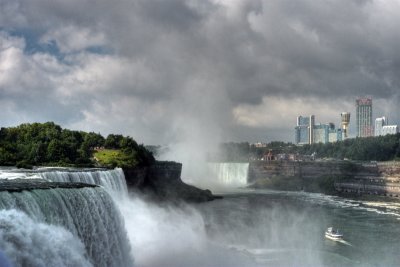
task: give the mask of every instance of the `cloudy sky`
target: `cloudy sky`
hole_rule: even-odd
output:
[[[354,130],[355,97],[370,96],[374,98],[374,117],[387,115],[391,123],[400,124],[400,30],[400,1],[391,0],[253,0],[95,0],[0,0],[0,126],[14,126],[24,122],[37,122],[53,121],[67,128],[98,132],[103,134],[118,133],[129,135],[146,144],[166,144],[184,142],[189,140],[260,141],[293,141],[296,115],[316,114],[316,122],[339,122],[341,111],[351,111]]]

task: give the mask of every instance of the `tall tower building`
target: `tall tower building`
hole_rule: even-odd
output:
[[[300,145],[309,144],[313,143],[314,137],[314,131],[315,119],[314,115],[309,115],[311,116],[298,116],[297,119],[297,125],[295,128],[295,143]]]
[[[360,137],[366,137],[373,136],[372,112],[372,99],[368,97],[363,97],[365,98],[360,98],[356,99],[356,116],[357,136]]]
[[[341,115],[341,122],[343,134],[343,137],[346,138],[348,137],[348,131],[350,120],[350,113],[348,112],[342,112]]]

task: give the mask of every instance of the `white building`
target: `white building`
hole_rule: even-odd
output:
[[[382,136],[390,134],[397,134],[399,131],[399,129],[397,125],[388,125],[388,121],[387,117],[380,117],[382,118],[377,118],[375,121],[375,136]]]
[[[375,136],[379,136],[383,135],[383,127],[387,124],[387,120],[386,117],[382,117],[380,118],[376,118],[375,123]]]
[[[399,129],[397,125],[385,125],[387,126],[383,126],[382,133],[382,135],[395,134],[397,134],[399,131]]]

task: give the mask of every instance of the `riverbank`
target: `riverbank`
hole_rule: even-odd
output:
[[[266,188],[280,190],[316,192],[331,194],[352,195],[378,195],[390,197],[400,197],[400,162],[363,162],[341,161],[259,161],[257,162],[251,162],[249,168],[249,182],[253,188]]]

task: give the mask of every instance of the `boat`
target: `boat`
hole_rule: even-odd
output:
[[[337,229],[333,229],[333,227],[329,227],[326,231],[325,233],[325,237],[332,240],[336,241],[343,240],[343,234],[339,233],[339,230]]]

